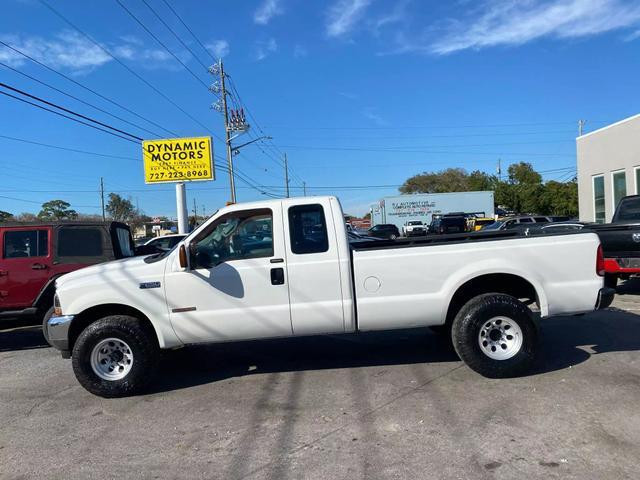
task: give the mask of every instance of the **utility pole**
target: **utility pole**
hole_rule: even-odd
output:
[[[103,177],[100,177],[100,187],[101,201],[102,217],[103,221],[106,221],[105,211],[104,194],[104,186]]]
[[[286,198],[290,198],[289,187],[288,166],[287,154],[285,152],[284,157],[284,166],[285,180],[285,184]]]
[[[230,188],[230,199],[231,203],[236,203],[235,178],[234,179],[233,160],[230,133],[229,119],[227,103],[227,98],[224,69],[222,59],[219,59],[219,71],[221,86],[221,96],[225,128],[225,136],[226,150],[229,174]]]
[[[578,135],[579,137],[583,135],[583,132],[584,126],[586,123],[586,121],[584,120],[578,120]]]
[[[188,233],[188,214],[186,196],[186,188],[184,182],[174,184],[176,185],[176,197],[177,213],[178,233],[183,234]]]
[[[501,172],[502,174],[501,165],[501,160],[499,157],[498,162],[497,171],[499,179],[500,182],[501,180]]]
[[[306,183],[305,181],[301,182],[303,183],[303,196],[307,197],[306,196]]]

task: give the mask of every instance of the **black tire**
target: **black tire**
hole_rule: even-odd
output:
[[[159,349],[155,333],[152,328],[137,318],[124,315],[116,315],[103,318],[89,325],[80,335],[74,345],[72,355],[72,364],[75,376],[83,387],[95,395],[107,398],[130,396],[141,392],[151,379],[155,371],[159,358]],[[133,361],[129,371],[123,378],[115,380],[107,380],[97,375],[91,364],[91,356],[94,348],[99,342],[109,338],[115,338],[126,343],[132,351]]]
[[[607,287],[616,289],[618,282],[618,277],[617,275],[609,274],[605,274],[604,279],[604,285]]]
[[[42,322],[42,329],[43,335],[45,339],[50,346],[53,346],[50,341],[49,339],[47,327],[47,323],[49,319],[53,316],[54,311],[54,307],[52,307],[44,314]]]
[[[393,234],[391,234],[389,238],[389,239],[394,240],[398,239],[397,238],[397,235]]]
[[[537,327],[533,319],[532,312],[519,300],[509,295],[498,293],[488,293],[473,298],[463,306],[454,319],[452,327],[452,339],[454,347],[459,356],[471,369],[488,378],[505,378],[519,376],[528,371],[535,359],[538,340]],[[507,359],[498,360],[490,357],[489,343],[486,354],[481,346],[480,337],[481,332],[490,335],[486,326],[497,317],[503,317],[520,328],[522,341],[519,349],[514,350],[513,356]],[[500,333],[498,329],[496,335]]]

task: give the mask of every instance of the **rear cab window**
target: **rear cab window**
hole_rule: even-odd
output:
[[[2,258],[7,260],[20,258],[49,257],[49,231],[46,229],[26,229],[24,230],[9,230],[5,231],[3,237]]]
[[[327,228],[323,207],[318,204],[312,204],[308,205],[291,206],[288,211],[289,229],[291,249],[294,254],[305,254],[320,253],[328,251],[329,247]]]

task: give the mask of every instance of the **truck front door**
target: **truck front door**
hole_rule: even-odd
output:
[[[284,260],[285,256],[282,226],[282,213],[280,209],[262,208],[230,212],[217,219],[190,242],[190,270],[184,270],[175,265],[168,265],[165,277],[165,291],[172,325],[179,338],[186,343],[236,340],[285,336],[291,336],[292,330],[289,303],[288,282]]]

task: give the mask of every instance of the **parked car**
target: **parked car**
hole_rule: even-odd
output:
[[[472,224],[472,231],[479,231],[486,227],[487,226],[492,224],[496,222],[497,221],[493,218],[489,217],[480,217],[476,218],[471,218]]]
[[[419,221],[409,221],[405,223],[402,228],[403,235],[407,237],[411,236],[415,236],[426,235],[427,231],[427,226],[423,222],[418,220]]]
[[[473,233],[445,236],[427,236],[407,242],[372,241],[349,245],[340,204],[335,197],[305,197],[229,205],[221,209],[170,252],[97,265],[63,276],[56,281],[55,314],[47,323],[51,342],[66,358],[71,357],[73,370],[80,384],[92,393],[106,397],[125,396],[141,391],[152,376],[162,350],[190,344],[418,327],[450,325],[455,351],[470,368],[487,377],[508,377],[525,373],[535,360],[538,347],[536,320],[527,305],[536,302],[541,317],[587,312],[610,305],[615,290],[603,287],[603,259],[598,236],[592,233],[527,238],[514,232]],[[284,234],[266,238],[259,244],[245,246],[243,236],[261,222]],[[320,228],[305,229],[308,223]]]
[[[145,242],[143,245],[155,247],[156,249],[164,251],[165,250],[169,250],[177,244],[186,237],[186,234],[171,234],[162,236],[155,237]]]
[[[522,230],[534,224],[549,223],[553,221],[551,217],[545,216],[521,216],[507,217],[485,226],[482,230],[484,231],[489,230],[504,230],[517,229]]]
[[[468,227],[467,217],[462,213],[457,213],[455,214],[447,214],[439,216],[435,216],[429,226],[428,231],[429,233],[436,234],[463,233],[467,231]]]
[[[379,241],[382,239],[374,237],[362,234],[354,230],[350,230],[352,231],[347,230],[347,234],[349,242],[351,243],[355,242],[372,241]]]
[[[398,228],[393,224],[379,224],[372,227],[367,231],[367,235],[373,237],[384,239],[389,239],[393,240],[397,239],[400,235]]]
[[[54,283],[60,276],[87,266],[112,260],[134,256],[134,245],[128,225],[116,222],[52,222],[50,223],[0,223],[0,319],[14,319],[24,317],[45,322],[53,311]]]

